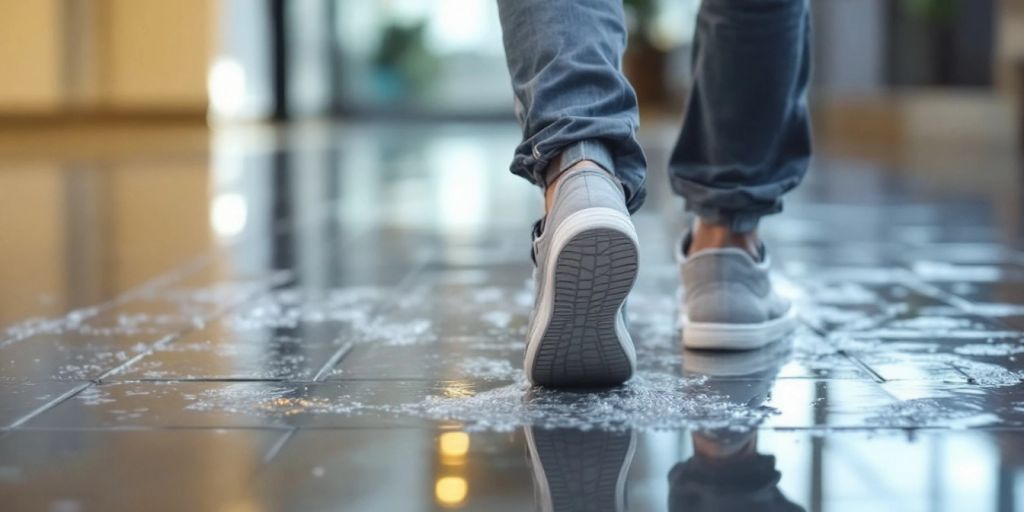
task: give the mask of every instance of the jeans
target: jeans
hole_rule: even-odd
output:
[[[669,161],[672,189],[685,198],[687,210],[710,222],[726,225],[738,233],[755,230],[761,217],[782,210],[782,196],[798,184],[806,172],[812,150],[806,97],[810,60],[810,26],[807,0],[702,0],[693,48],[693,85],[678,139]],[[523,130],[523,140],[513,156],[512,172],[544,187],[556,174],[585,159],[593,161],[614,174],[624,186],[628,211],[637,212],[645,198],[646,159],[636,137],[639,120],[636,95],[622,71],[621,62],[627,39],[622,0],[498,0],[507,62],[515,96],[516,116]],[[553,164],[554,174],[547,174],[548,166]]]

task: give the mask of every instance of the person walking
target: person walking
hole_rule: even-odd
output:
[[[646,159],[636,137],[639,120],[636,95],[620,67],[627,38],[622,0],[498,0],[502,33],[523,139],[513,155],[511,171],[544,189],[546,214],[533,226],[533,254],[536,295],[528,332],[524,369],[532,384],[555,387],[616,385],[629,380],[635,369],[636,352],[625,323],[624,305],[638,272],[638,240],[630,216],[644,204]],[[785,336],[797,325],[795,307],[773,291],[769,278],[770,259],[757,231],[762,217],[782,211],[783,195],[797,186],[806,173],[812,148],[806,97],[810,62],[808,0],[703,0],[698,15],[693,51],[693,82],[679,136],[669,161],[670,184],[696,218],[676,249],[684,291],[682,342],[688,348],[739,350],[758,348]]]

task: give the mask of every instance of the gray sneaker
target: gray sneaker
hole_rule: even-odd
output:
[[[623,305],[635,281],[638,267],[638,248],[636,232],[625,206],[622,187],[610,176],[600,169],[572,170],[558,181],[551,212],[534,227],[533,257],[536,292],[534,309],[530,320],[524,366],[527,377],[534,384],[557,387],[617,385],[630,379],[635,367],[635,350],[625,323]]]
[[[677,254],[684,290],[681,316],[683,345],[689,348],[729,350],[747,350],[759,348],[782,338],[794,330],[798,323],[795,309],[790,302],[773,291],[769,276],[770,261],[762,246],[762,261],[755,261],[746,251],[736,248],[709,249],[685,256],[689,241],[688,236],[683,243],[677,245]]]

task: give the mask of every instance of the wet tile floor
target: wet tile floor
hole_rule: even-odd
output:
[[[524,331],[530,306],[528,227],[541,206],[537,192],[503,171],[517,133],[506,126],[354,126],[280,133],[216,132],[207,147],[33,163],[0,159],[6,178],[38,195],[21,231],[10,231],[0,254],[25,270],[5,273],[0,350],[0,501],[4,510],[776,510],[1024,510],[1024,267],[1019,170],[993,191],[929,179],[884,166],[823,155],[782,214],[763,227],[775,257],[777,286],[800,305],[804,325],[795,335],[761,351],[733,354],[681,351],[675,323],[677,284],[671,249],[685,220],[664,179],[665,134],[644,134],[651,156],[651,201],[636,218],[643,248],[639,284],[630,299],[630,328],[638,345],[639,373],[627,386],[604,391],[564,392],[530,388],[520,373]],[[44,210],[62,205],[56,222]]]

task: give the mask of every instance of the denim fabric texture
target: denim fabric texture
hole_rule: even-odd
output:
[[[806,94],[810,68],[810,29],[808,0],[704,0],[699,11],[693,50],[693,81],[678,140],[668,165],[673,190],[686,199],[686,209],[711,222],[726,225],[738,232],[755,230],[761,217],[781,211],[783,194],[797,186],[807,171],[811,153],[811,138]],[[516,115],[523,132],[523,141],[516,149],[510,170],[543,188],[553,176],[583,159],[592,160],[614,174],[622,182],[629,212],[638,211],[645,198],[646,159],[636,137],[639,120],[636,94],[621,70],[627,35],[621,0],[498,0],[504,44],[515,97]],[[547,174],[548,166],[558,157],[553,174]]]

